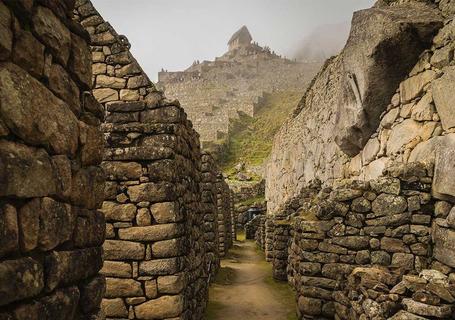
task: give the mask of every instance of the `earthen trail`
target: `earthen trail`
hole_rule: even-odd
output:
[[[227,258],[222,261],[222,280],[218,280],[211,286],[208,311],[206,320],[253,320],[257,319],[266,320],[279,320],[294,319],[293,315],[295,310],[293,294],[290,288],[288,291],[284,284],[275,283],[271,278],[271,268],[260,255],[256,249],[254,242],[251,241],[237,242]]]

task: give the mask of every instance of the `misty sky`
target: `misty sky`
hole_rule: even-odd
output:
[[[158,71],[164,68],[173,71],[183,70],[190,66],[194,60],[211,60],[227,51],[227,42],[232,34],[243,25],[247,25],[255,41],[262,45],[267,45],[280,54],[290,57],[306,35],[319,26],[350,21],[353,11],[369,7],[376,1],[372,0],[125,0],[91,0],[105,20],[109,21],[119,34],[125,34],[132,45],[132,52],[152,80],[156,81]]]

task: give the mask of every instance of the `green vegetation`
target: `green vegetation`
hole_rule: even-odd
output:
[[[236,207],[247,206],[247,207],[251,206],[256,203],[264,203],[265,201],[265,197],[262,195],[256,197],[247,199],[243,201],[236,203]]]
[[[226,145],[220,157],[221,165],[223,172],[229,176],[234,172],[234,166],[238,163],[243,162],[248,166],[260,166],[269,155],[271,151],[274,136],[301,99],[301,93],[293,92],[277,92],[272,94],[266,94],[264,99],[260,106],[258,111],[254,118],[241,114],[239,119],[235,120],[231,123],[231,133],[227,139]],[[251,177],[254,179],[260,179],[260,177]]]

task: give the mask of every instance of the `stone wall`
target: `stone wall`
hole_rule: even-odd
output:
[[[291,226],[286,220],[282,220],[280,217],[276,217],[273,222],[274,223],[273,240],[273,260],[272,258],[273,275],[274,279],[283,281],[287,281],[288,277],[287,275],[288,257],[288,248],[290,244],[291,236]]]
[[[103,139],[99,126],[103,116],[101,108],[92,97],[91,58],[87,34],[72,18],[73,5],[71,1],[0,1],[0,291],[0,319],[102,319],[99,308],[105,289],[105,277],[98,275],[103,263],[101,246],[104,240],[104,216],[97,211],[103,201],[104,175],[99,165],[102,159]]]
[[[259,221],[259,222],[255,235],[255,241],[260,250],[264,252],[265,251],[266,235],[265,224],[267,219],[266,215],[261,215]]]
[[[266,182],[266,197],[270,214],[281,212],[285,204],[314,182],[320,181],[325,186],[332,186],[335,180],[352,177],[367,181],[379,177],[388,164],[399,162],[404,163],[417,161],[432,163],[435,159],[430,155],[443,143],[449,143],[447,135],[453,132],[453,112],[447,112],[450,99],[447,95],[454,86],[453,73],[454,36],[455,23],[449,9],[453,4],[439,2],[440,9],[430,1],[425,4],[414,1],[397,1],[388,6],[382,1],[374,8],[355,13],[350,38],[343,52],[327,62],[313,82],[294,114],[281,129],[275,138],[271,159],[267,167]],[[384,70],[384,64],[393,65],[397,62],[408,66],[407,71]],[[378,53],[362,65],[356,64],[363,59],[352,58],[363,55],[364,50]],[[406,45],[405,39],[421,28],[421,38],[412,40],[413,45]],[[387,32],[376,32],[383,27],[375,26],[380,21],[389,21]],[[411,29],[400,29],[400,23],[412,16],[406,23]],[[392,43],[396,43],[395,49],[380,50],[387,47]],[[381,103],[374,97],[375,93],[384,97]],[[387,56],[387,52],[393,52],[393,56]],[[333,128],[337,128],[337,134],[333,134]],[[358,43],[366,44],[359,48]],[[383,58],[375,60],[382,54]],[[364,38],[369,41],[358,41]]]
[[[206,254],[207,270],[211,270],[211,276],[214,276],[220,267],[219,251],[218,216],[217,193],[217,178],[219,174],[219,171],[211,155],[205,152],[202,157],[202,208],[204,215],[204,235]]]
[[[367,182],[350,180],[341,182],[333,189],[324,188],[292,218],[293,235],[289,249],[288,279],[297,292],[299,319],[306,319],[389,319],[413,319],[412,314],[447,319],[453,317],[453,303],[455,299],[455,284],[453,280],[455,263],[453,250],[449,249],[455,238],[453,233],[450,214],[453,204],[435,199],[431,194],[433,175],[433,166],[415,164],[410,166],[396,166],[388,168],[386,176]]]
[[[218,243],[219,247],[218,248],[220,257],[224,257],[233,244],[232,229],[232,219],[233,215],[232,206],[231,192],[227,183],[223,180],[223,176],[221,172],[218,174],[217,185],[217,196],[218,218],[218,235],[219,239]]]
[[[78,19],[90,35],[91,41],[93,81],[95,85],[93,93],[98,102],[102,104],[106,119],[102,126],[105,137],[104,160],[102,164],[108,180],[102,210],[106,218],[105,262],[102,271],[106,276],[106,294],[102,305],[108,319],[201,319],[208,297],[209,261],[219,262],[216,253],[206,240],[209,235],[205,222],[210,218],[210,199],[205,199],[205,178],[199,139],[179,102],[168,100],[150,81],[130,52],[130,45],[126,37],[118,34],[99,14],[89,0],[78,0],[77,5]],[[218,200],[230,206],[229,192],[217,195]]]

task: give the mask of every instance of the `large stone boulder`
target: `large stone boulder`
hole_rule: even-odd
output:
[[[412,2],[393,6],[382,6],[356,12],[353,16],[351,34],[341,55],[343,62],[343,78],[341,82],[342,87],[337,115],[336,136],[335,140],[342,151],[351,156],[356,155],[365,145],[371,135],[378,128],[381,113],[385,111],[387,106],[401,81],[416,63],[421,53],[431,45],[433,37],[443,25],[443,20],[439,11],[425,4],[416,2]]]

